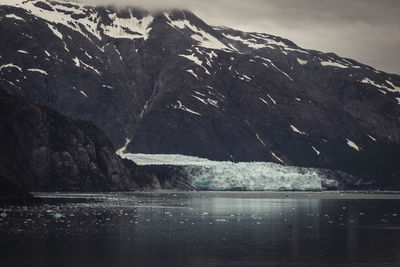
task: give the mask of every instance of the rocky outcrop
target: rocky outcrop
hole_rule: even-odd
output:
[[[122,159],[123,163],[128,170],[131,176],[135,177],[135,181],[140,188],[143,189],[157,189],[166,188],[165,186],[160,183],[160,179],[158,175],[154,172],[150,170],[148,172],[145,167],[139,166],[134,162],[130,160],[126,159]]]
[[[32,104],[25,100],[10,95],[3,90],[0,91],[0,173],[28,191],[67,191],[88,191],[133,190],[141,187],[138,183],[143,184],[147,182],[146,187],[157,187],[156,178],[143,171],[131,171],[131,166],[126,167],[120,157],[115,154],[113,146],[105,134],[90,122],[74,121],[47,107]]]
[[[35,197],[31,194],[24,190],[14,182],[2,176],[0,176],[0,205],[1,203],[10,202],[28,202],[35,201]]]

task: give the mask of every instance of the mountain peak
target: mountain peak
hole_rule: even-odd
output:
[[[327,53],[301,48],[289,40],[265,33],[244,32],[225,27],[212,27],[189,11],[181,10],[153,12],[132,8],[94,7],[62,1],[29,1],[7,0],[6,5],[0,5],[0,31],[2,38],[0,45],[0,86],[11,93],[54,108],[75,119],[91,120],[106,132],[116,147],[123,147],[128,152],[183,154],[219,160],[246,161],[272,161],[280,164],[339,169],[357,175],[395,177],[400,140],[400,76],[387,74],[353,60]]]

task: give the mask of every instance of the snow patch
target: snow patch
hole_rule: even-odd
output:
[[[334,67],[343,68],[347,68],[349,67],[338,62],[328,61],[322,61],[319,63],[323,66]]]
[[[237,73],[239,72],[235,71],[238,76],[238,79],[249,82],[249,81],[253,80],[248,76],[243,74]]]
[[[268,93],[267,95],[269,98],[274,104],[275,106],[277,103]]]
[[[203,68],[204,69],[206,73],[210,75],[210,72],[203,66],[202,65],[203,62],[197,57],[193,54],[189,55],[179,54],[178,56],[184,57],[196,64]]]
[[[76,67],[80,67],[80,60],[76,57],[72,59],[74,62]]]
[[[283,71],[279,68],[269,59],[261,57],[256,57],[259,58],[267,62],[273,67],[285,76],[290,80],[293,82],[294,81],[293,78],[290,77],[287,73]],[[263,65],[269,68],[269,65],[265,63],[263,63]]]
[[[85,51],[85,55],[90,59],[94,58],[89,54],[88,55],[87,51]]]
[[[400,86],[395,86],[391,81],[387,80],[385,82],[390,85],[393,89],[389,88],[387,88],[385,89],[391,92],[400,92]]]
[[[30,68],[32,69],[28,69],[26,70],[32,72],[36,72],[46,75],[47,75],[49,74],[45,71],[41,69]]]
[[[299,58],[297,58],[297,62],[301,65],[305,65],[309,63],[308,62],[307,60],[303,60]]]
[[[371,135],[367,135],[372,141],[376,142],[377,141],[376,138],[372,137]],[[399,103],[400,105],[400,100]]]
[[[267,102],[267,101],[260,97],[259,99],[264,103],[268,105],[270,104]]]
[[[206,105],[208,105],[207,101],[197,96],[193,95],[191,96],[193,97],[201,102]]]
[[[306,133],[302,131],[301,131],[293,125],[290,125],[290,129],[291,128],[293,132],[303,135],[306,135]]]
[[[153,16],[147,16],[140,19],[133,16],[131,10],[129,10],[129,18],[119,18],[116,13],[111,14],[107,14],[112,21],[111,25],[106,25],[102,24],[102,28],[104,32],[104,34],[110,37],[116,38],[131,39],[142,39],[147,40],[149,36],[151,29],[151,25],[154,19]]]
[[[390,87],[380,84],[368,78],[364,78],[364,79],[360,81],[362,82],[360,83],[369,84],[375,87],[387,90],[387,91],[395,93],[399,93],[400,91],[400,87],[395,86],[393,83],[387,80],[385,81]],[[386,92],[385,93],[386,95]]]
[[[356,145],[357,144],[352,141],[348,139],[346,139],[347,143],[348,146],[358,151],[362,150],[361,149],[360,147]]]
[[[22,68],[18,66],[13,64],[14,63],[10,63],[8,64],[7,64],[0,66],[0,72],[2,69],[9,68],[15,68],[19,71],[22,72]]]
[[[241,42],[242,43],[249,47],[255,49],[259,49],[264,48],[267,46],[263,43],[259,43],[255,42],[257,40],[251,39],[244,39],[239,36],[235,36],[223,33],[222,34],[223,36],[232,40]]]
[[[318,150],[313,146],[312,147],[312,148],[317,155],[319,156],[320,155],[320,151]]]
[[[81,94],[88,98],[88,96],[85,92],[81,91],[80,92]]]
[[[100,76],[102,75],[100,71],[99,71],[95,68],[93,66],[89,65],[82,61],[79,62],[84,66],[85,69],[88,68],[94,72],[98,75]]]
[[[185,106],[180,102],[182,101],[177,100],[177,105],[172,105],[172,108],[185,111],[198,116],[201,116],[201,114],[190,109]]]
[[[202,67],[203,67],[202,65],[202,61],[197,57],[193,54],[189,55],[179,54],[178,56],[184,57],[188,59],[198,65]]]
[[[103,84],[102,86],[103,88],[114,89],[114,87],[112,86]]]
[[[286,163],[273,152],[271,151],[272,156],[280,162],[286,165]]]
[[[217,108],[219,108],[218,103],[218,101],[213,99],[209,98],[204,99],[198,96],[193,95],[191,96],[198,100],[202,103],[206,105],[211,105]],[[206,96],[204,94],[200,94],[204,97]],[[194,91],[197,93],[199,92]]]
[[[76,57],[72,59],[74,61],[75,65],[75,66],[79,68],[79,67],[83,66],[83,68],[87,69],[87,68],[91,70],[97,74],[97,75],[101,76],[101,72],[97,70],[97,69],[92,66],[87,64],[79,59],[79,58]]]
[[[256,133],[256,137],[265,148],[266,145],[260,137],[258,133]]]
[[[168,19],[167,23],[172,27],[178,30],[182,30],[186,28],[190,29],[193,33],[190,37],[199,43],[197,44],[202,47],[213,49],[228,51],[230,51],[235,50],[230,47],[227,46],[217,39],[217,38],[203,30],[192,24],[187,19],[181,20],[173,20],[171,19],[169,14],[164,12],[164,16]]]
[[[195,78],[199,80],[199,78],[195,72],[194,74],[194,71],[190,69],[186,71],[190,73],[191,73]]]
[[[305,53],[303,54],[308,54],[310,53],[302,49],[297,49],[288,47],[284,47],[286,48],[282,48],[288,51],[294,52]]]
[[[63,38],[63,34],[62,36],[61,32],[58,31],[56,27],[50,24],[47,24],[49,28],[54,34],[55,35],[60,39],[62,40]]]
[[[206,95],[197,91],[195,91],[193,92],[204,97],[206,96]]]
[[[122,155],[121,154],[125,153],[125,151],[128,145],[131,141],[132,139],[129,138],[125,138],[125,143],[121,148],[116,151],[116,154]]]
[[[14,14],[8,14],[4,17],[17,20],[26,21],[24,19]]]

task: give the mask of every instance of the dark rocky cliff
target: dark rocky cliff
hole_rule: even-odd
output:
[[[23,201],[21,202],[31,201],[35,200],[34,196],[21,188],[21,187],[14,182],[0,175],[0,204],[3,203],[16,202]]]
[[[84,191],[132,190],[145,187],[160,187],[155,177],[143,171],[138,171],[130,165],[125,166],[122,159],[116,154],[113,146],[105,134],[90,122],[80,121],[74,121],[47,107],[32,104],[25,100],[10,95],[3,90],[0,91],[0,173],[26,190],[33,191],[75,190]]]

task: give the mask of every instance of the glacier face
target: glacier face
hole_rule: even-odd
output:
[[[147,154],[121,154],[122,157],[132,160],[139,165],[152,165],[179,166],[186,182],[190,184],[194,189],[201,190],[228,190],[237,188],[248,191],[299,190],[322,190],[322,181],[328,181],[327,177],[315,169],[280,165],[275,163],[267,162],[241,162],[237,163],[226,161],[212,161],[207,159],[183,155]]]

